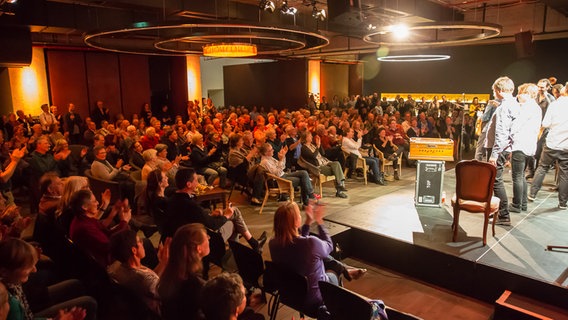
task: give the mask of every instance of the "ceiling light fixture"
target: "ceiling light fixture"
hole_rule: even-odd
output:
[[[323,21],[326,19],[327,15],[325,9],[319,9],[314,5],[312,12],[312,16],[314,19]]]
[[[449,55],[444,55],[432,54],[430,55],[404,55],[388,56],[378,57],[377,60],[385,62],[418,62],[439,61],[451,59]]]
[[[283,1],[280,10],[281,13],[287,15],[294,15],[296,14],[298,10],[294,7],[292,7],[288,6],[287,1]]]
[[[498,36],[502,30],[502,26],[497,24],[478,22],[454,21],[448,21],[446,22],[431,22],[411,24],[406,26],[408,30],[413,34],[405,39],[398,39],[395,31],[400,29],[394,25],[382,27],[374,30],[362,38],[366,42],[378,45],[399,46],[431,46],[450,45],[466,43],[492,38]]]
[[[387,27],[387,31],[388,29],[393,35],[396,39],[405,39],[409,36],[410,32],[410,31],[407,25],[400,23],[401,24],[392,25]]]
[[[269,0],[261,0],[259,4],[259,8],[264,11],[266,11],[272,13],[274,12],[276,7],[274,2]]]
[[[257,49],[256,45],[252,44],[242,43],[211,43],[203,47],[203,55],[211,57],[232,57],[230,58],[239,57],[249,57],[257,55]]]

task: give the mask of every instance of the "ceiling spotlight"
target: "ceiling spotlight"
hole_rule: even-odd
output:
[[[317,9],[314,5],[312,12],[312,17],[317,20],[322,20],[323,22],[326,18],[327,17],[326,12],[324,9]]]
[[[410,33],[409,27],[404,24],[397,24],[389,27],[390,32],[398,39],[404,39],[408,37]]]
[[[378,27],[374,26],[376,25],[370,24],[365,28],[369,31],[372,31],[376,29]]]
[[[261,0],[259,4],[259,8],[262,10],[272,13],[274,12],[276,7],[274,2],[269,0]]]
[[[294,7],[289,7],[287,3],[287,1],[283,1],[280,10],[282,14],[290,15],[294,15],[297,13],[297,9]]]

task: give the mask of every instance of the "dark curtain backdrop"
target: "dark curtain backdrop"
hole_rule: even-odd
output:
[[[267,110],[271,107],[280,108],[287,107],[291,109],[297,109],[307,104],[307,62],[304,60],[289,60],[269,63],[260,63],[244,65],[223,66],[225,105],[264,106]]]
[[[452,55],[450,60],[434,62],[390,63],[377,61],[375,56],[371,55],[362,57],[366,62],[364,68],[364,94],[370,94],[376,92],[417,92],[478,93],[491,92],[491,86],[495,79],[501,76],[508,76],[514,80],[516,86],[526,82],[535,82],[542,78],[554,76],[562,83],[568,82],[568,68],[565,68],[566,54],[563,49],[568,46],[568,39],[558,39],[560,40],[534,41],[534,56],[521,58],[523,51],[516,48],[515,43],[495,45],[453,47],[427,50],[422,50],[419,54],[436,53],[443,53]],[[408,51],[399,54],[410,54]]]

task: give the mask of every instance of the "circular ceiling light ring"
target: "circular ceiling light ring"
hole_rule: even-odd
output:
[[[428,41],[381,41],[380,37],[391,34],[390,26],[386,26],[376,30],[364,36],[363,40],[368,43],[379,45],[396,46],[420,46],[443,45],[451,45],[472,42],[492,38],[498,36],[502,30],[502,26],[490,23],[466,22],[459,22],[451,21],[449,22],[431,22],[411,24],[407,26],[409,31],[418,30],[434,30],[448,32],[448,30],[460,30],[464,29],[471,30],[479,30],[483,32],[467,36],[453,38],[443,39],[436,38]],[[378,36],[380,39],[375,40]]]
[[[178,38],[167,39],[154,43],[155,48],[165,51],[186,54],[200,54],[201,50],[195,49],[197,50],[171,47],[177,43],[187,42],[191,43],[198,42],[205,42],[215,38],[215,40],[222,39],[234,39],[245,38],[241,35],[196,35],[198,36],[193,36]],[[279,42],[284,42],[295,45],[295,47],[284,50],[262,50],[262,43],[253,41],[251,42],[259,47],[257,54],[259,55],[266,54],[278,54],[283,52],[300,50],[306,47],[306,43],[301,41],[279,37],[271,37],[267,35],[255,35],[245,37],[255,40],[267,40]]]
[[[450,59],[450,55],[433,54],[428,55],[400,55],[392,56],[378,57],[377,60],[384,62],[420,62],[437,61],[441,61]]]
[[[285,44],[280,48],[261,53],[264,54],[280,54],[293,51],[321,49],[329,44],[329,39],[319,33],[293,28],[274,27],[250,24],[243,24],[211,23],[207,24],[199,23],[180,23],[172,22],[165,24],[153,24],[145,23],[136,23],[128,27],[121,29],[102,31],[96,31],[85,35],[84,42],[89,46],[103,50],[116,52],[151,55],[183,55],[188,53],[177,53],[156,48],[154,43],[173,38],[179,38],[189,35],[222,35],[226,36],[237,35],[244,38],[249,38],[256,33],[269,33],[271,38],[290,40],[292,41],[279,41]],[[290,49],[289,43],[298,43],[300,38],[303,45],[302,49]],[[201,52],[196,50],[195,54],[201,54]],[[115,41],[120,38],[123,41]]]

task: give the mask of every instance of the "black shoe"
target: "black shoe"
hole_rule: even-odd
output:
[[[498,215],[497,218],[497,220],[495,222],[496,225],[509,226],[511,226],[511,221],[509,216],[502,217]]]
[[[512,204],[510,204],[508,208],[509,213],[510,212],[517,213],[521,213],[521,208],[517,207]]]
[[[336,190],[342,192],[346,192],[348,191],[344,185],[338,185],[336,188]]]
[[[400,180],[399,174],[398,171],[395,171],[394,174],[394,179],[396,180]]]
[[[338,190],[339,191],[337,191],[335,196],[341,198],[348,198],[348,196],[344,193],[343,192]]]

